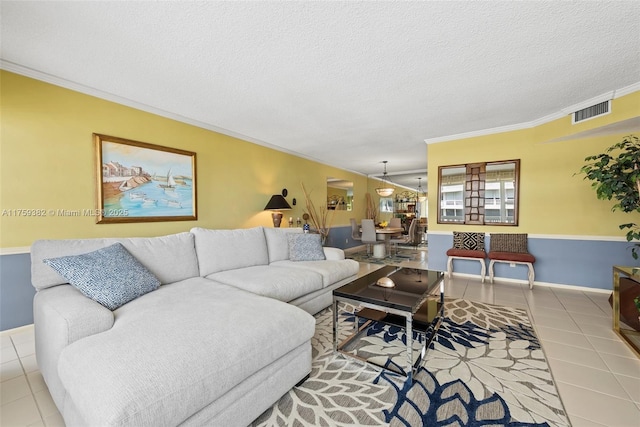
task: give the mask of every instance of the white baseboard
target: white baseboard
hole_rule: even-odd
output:
[[[597,288],[593,288],[575,285],[554,283],[546,282],[534,281],[534,287],[539,286],[577,291],[601,293],[611,293],[612,290]],[[494,283],[504,283],[523,284],[528,286],[528,280],[507,278],[494,277]],[[480,275],[469,274],[465,273],[457,273],[453,272],[451,276],[455,277],[472,278],[479,281],[481,280]],[[491,284],[488,274],[485,278],[485,284]]]
[[[3,336],[8,336],[17,334],[25,332],[28,332],[29,330],[33,330],[34,326],[33,324],[29,324],[11,329],[0,331],[0,336],[5,337]]]
[[[366,245],[360,245],[358,246],[357,246],[349,248],[342,250],[346,253],[344,254],[350,254],[361,251],[362,250],[366,250]]]

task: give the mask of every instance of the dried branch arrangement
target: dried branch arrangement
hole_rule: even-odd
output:
[[[369,219],[373,219],[374,223],[378,223],[377,222],[378,211],[376,205],[373,201],[370,194],[366,192],[366,218]]]
[[[324,244],[329,234],[335,212],[335,210],[329,210],[326,205],[323,205],[317,210],[306,189],[303,183],[301,183],[302,188],[305,196],[306,208],[308,214],[312,225],[321,236],[322,242]]]

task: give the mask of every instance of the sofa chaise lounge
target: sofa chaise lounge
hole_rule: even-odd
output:
[[[344,252],[335,248],[320,248],[325,260],[304,260],[307,241],[300,229],[256,228],[219,231],[194,227],[191,232],[151,238],[109,238],[35,241],[31,248],[32,282],[37,291],[34,301],[34,318],[37,362],[54,401],[68,426],[142,426],[201,425],[246,426],[311,372],[311,341],[315,328],[313,314],[332,304],[332,290],[352,280],[358,272],[358,263],[344,258]],[[119,244],[158,280],[160,286],[112,310],[88,297],[55,269],[59,260],[67,261],[115,247]],[[301,246],[303,255],[293,252]]]

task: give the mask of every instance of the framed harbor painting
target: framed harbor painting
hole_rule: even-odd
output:
[[[152,144],[99,134],[94,134],[97,162],[97,204],[96,215],[98,223],[120,223],[197,220],[196,182],[196,153]]]

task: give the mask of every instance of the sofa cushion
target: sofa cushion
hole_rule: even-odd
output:
[[[268,266],[255,266],[241,269],[223,271],[206,276],[206,278],[242,289],[253,293],[287,302],[306,294],[323,288],[323,276],[315,271]]]
[[[129,253],[120,242],[107,247],[85,254],[46,259],[43,261],[53,268],[71,284],[85,295],[111,310],[115,309],[147,293],[157,289],[160,285],[160,281]]]
[[[190,229],[195,237],[195,243],[200,271],[200,275],[204,277],[216,272],[260,265],[265,265],[269,263],[267,247],[263,226],[247,229],[221,230],[198,228]]]
[[[289,259],[288,235],[293,233],[296,234],[300,234],[303,232],[302,228],[271,228],[265,227],[264,230],[268,251],[269,259],[269,263]]]
[[[119,242],[143,265],[160,280],[161,284],[171,283],[193,277],[199,277],[198,262],[195,249],[194,236],[190,233],[185,232],[159,237],[108,238],[55,240],[39,240],[33,243],[31,250],[31,278],[33,286],[38,290],[67,283],[66,279],[49,266],[41,261],[44,259],[63,256],[84,254]]]
[[[293,261],[317,261],[326,260],[322,245],[321,236],[318,234],[290,234],[288,237],[289,255],[289,259]]]
[[[345,258],[345,254],[343,250],[338,248],[330,247],[323,247],[323,251],[325,256],[325,259],[330,260],[344,260]]]
[[[303,269],[316,272],[322,275],[323,279],[323,289],[339,281],[357,274],[359,270],[359,263],[351,259],[346,259],[344,260],[305,261],[290,261],[292,260],[279,261],[271,264],[271,266],[293,268]]]
[[[303,310],[286,303],[252,294],[223,284],[213,285],[205,278],[194,278],[165,286],[116,310],[116,321],[110,330],[75,342],[64,349],[60,356],[58,373],[70,399],[84,420],[84,425],[179,425],[192,415],[218,399],[244,380],[294,349],[309,342],[315,331],[315,319]]]

